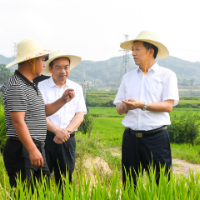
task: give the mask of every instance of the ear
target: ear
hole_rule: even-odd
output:
[[[34,59],[31,59],[29,60],[28,61],[31,66],[35,65],[34,64]]]
[[[49,70],[52,75],[52,69],[49,65]]]
[[[154,57],[154,49],[150,49],[150,55],[149,53],[150,57]]]

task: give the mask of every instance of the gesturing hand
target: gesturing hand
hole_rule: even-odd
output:
[[[69,102],[70,101],[75,97],[75,93],[73,89],[67,89],[63,94],[62,98],[65,102]]]
[[[127,110],[132,110],[138,108],[143,108],[144,107],[144,103],[139,100],[135,99],[128,99],[125,101],[121,101],[126,104],[125,105]]]

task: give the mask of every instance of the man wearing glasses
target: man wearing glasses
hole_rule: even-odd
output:
[[[72,180],[72,174],[74,169],[75,163],[75,151],[76,147],[75,136],[75,132],[82,122],[85,114],[86,114],[86,107],[81,86],[78,84],[68,79],[70,74],[70,70],[81,62],[81,58],[77,56],[67,55],[63,51],[59,51],[49,54],[49,59],[46,63],[46,66],[43,72],[43,74],[48,76],[52,75],[51,77],[41,82],[40,82],[38,86],[42,94],[43,98],[45,102],[53,102],[60,97],[63,92],[69,88],[73,88],[75,93],[75,97],[71,103],[64,106],[54,114],[47,118],[47,135],[45,143],[45,150],[47,162],[51,174],[54,169],[56,185],[58,183],[61,189],[62,183],[62,179],[61,175],[66,176],[66,172],[67,170],[70,184]]]

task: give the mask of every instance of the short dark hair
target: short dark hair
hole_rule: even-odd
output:
[[[49,66],[52,68],[55,60],[60,59],[58,58],[56,59],[54,59],[54,60],[50,62]],[[66,57],[63,58],[67,58],[69,61],[69,66],[70,64],[70,59]],[[61,58],[61,57],[60,56],[60,58]]]
[[[154,60],[157,56],[158,52],[158,48],[154,45],[150,43],[146,42],[143,42],[143,45],[147,50],[152,49],[154,50],[154,56],[153,54],[154,58]],[[135,42],[139,42],[139,39],[138,41],[134,41],[133,44]]]

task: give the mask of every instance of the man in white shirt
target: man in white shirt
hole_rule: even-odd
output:
[[[164,58],[168,57],[169,53],[166,47],[157,40],[157,36],[147,31],[143,31],[138,35],[136,39],[125,42],[121,44],[121,48],[128,50],[132,50],[132,53],[135,64],[139,66],[139,68],[124,75],[114,102],[119,115],[125,114],[122,124],[126,127],[124,132],[122,146],[122,160],[123,182],[125,185],[126,181],[126,172],[129,178],[132,176],[135,185],[136,187],[136,175],[138,175],[140,171],[140,164],[147,172],[153,160],[153,168],[156,169],[157,183],[159,182],[159,178],[160,166],[163,167],[166,165],[166,174],[170,170],[172,162],[170,143],[168,135],[167,126],[171,124],[169,114],[174,106],[178,104],[179,99],[177,83],[177,78],[174,72],[166,68],[161,67],[156,63],[155,58]]]
[[[59,98],[65,90],[69,88],[74,89],[75,95],[74,99],[68,104],[52,115],[47,118],[47,135],[45,143],[45,150],[47,162],[50,172],[54,171],[55,178],[56,184],[62,184],[62,179],[61,174],[66,178],[66,171],[68,171],[68,176],[70,184],[72,180],[72,173],[74,169],[75,163],[75,154],[76,144],[75,140],[74,133],[83,121],[84,115],[87,112],[82,90],[80,85],[68,79],[70,72],[70,70],[81,62],[81,58],[76,56],[68,55],[61,51],[58,51],[53,53],[49,54],[49,59],[43,72],[44,75],[52,75],[51,77],[41,82],[40,82],[38,86],[42,94],[43,98],[45,102],[52,102]]]

